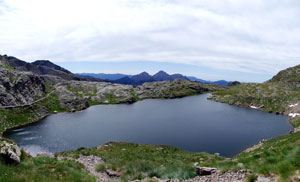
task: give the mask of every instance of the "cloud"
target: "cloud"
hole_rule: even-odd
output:
[[[0,5],[0,45],[1,53],[12,55],[31,61],[38,59],[48,59],[58,61],[113,61],[117,62],[124,61],[141,61],[146,60],[151,61],[176,63],[207,67],[220,70],[235,71],[257,74],[274,74],[279,70],[300,63],[300,12],[300,0],[270,0],[266,1],[260,0],[171,0],[44,0],[1,0]]]

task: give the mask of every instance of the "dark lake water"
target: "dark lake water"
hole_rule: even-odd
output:
[[[24,148],[33,155],[43,152],[53,153],[67,150],[76,149],[80,147],[94,147],[112,141],[117,141],[161,145],[167,145],[176,146],[189,151],[198,152],[220,153],[221,155],[230,157],[253,145],[263,139],[267,139],[286,134],[292,129],[287,117],[280,115],[271,114],[252,109],[242,108],[207,100],[208,94],[201,95],[169,100],[146,100],[135,103],[131,105],[104,105],[94,106],[80,112],[72,113],[66,113],[51,115],[42,121],[8,132],[6,137],[14,140],[19,146]]]

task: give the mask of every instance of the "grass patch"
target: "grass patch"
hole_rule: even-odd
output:
[[[58,96],[54,93],[49,95],[46,99],[42,100],[41,101],[30,106],[28,106],[17,108],[4,109],[0,109],[0,116],[1,114],[0,121],[0,133],[1,133],[7,128],[8,128],[28,123],[40,120],[40,119],[49,114],[55,112],[53,111],[61,112],[65,111],[60,108],[60,103],[58,99]]]
[[[40,157],[31,158],[29,157],[25,157],[20,164],[16,165],[9,165],[5,164],[0,161],[0,181],[7,182],[22,182],[26,181],[35,182],[55,182],[59,181],[90,182],[94,182],[97,180],[91,176],[84,170],[84,166],[76,162],[68,160],[57,160],[56,158]]]
[[[234,157],[232,161],[224,161],[219,163],[214,167],[218,167],[227,169],[235,169],[238,163],[242,163],[245,169],[250,169],[254,172],[259,174],[268,175],[272,173],[280,176],[282,181],[288,181],[291,176],[295,174],[296,171],[300,169],[300,133],[294,133],[289,135],[278,137],[264,142],[262,147],[248,153],[244,152]]]
[[[82,148],[76,151],[63,152],[59,154],[75,158],[81,155],[95,155],[101,157],[105,162],[104,166],[103,163],[97,167],[97,170],[101,171],[105,169],[112,169],[121,172],[123,181],[138,179],[141,179],[155,177],[166,179],[168,178],[185,179],[191,178],[196,176],[196,173],[194,165],[195,162],[201,163],[206,166],[210,166],[220,161],[224,160],[224,158],[204,153],[193,153],[182,150],[175,147],[165,146],[159,146],[125,143],[109,143],[101,147],[89,149],[85,148]]]
[[[136,94],[133,90],[131,93],[131,94],[133,98],[137,101],[140,101],[141,100]]]
[[[296,118],[290,118],[290,122],[292,125],[292,126],[296,128],[300,126],[300,118],[298,117]]]
[[[102,171],[106,169],[110,169],[121,172],[123,181],[156,177],[164,179],[187,179],[195,177],[196,175],[194,163],[198,163],[199,166],[214,167],[218,168],[222,173],[230,170],[249,169],[254,173],[248,176],[248,181],[254,181],[256,178],[256,174],[266,175],[275,174],[280,177],[281,181],[289,181],[296,171],[300,169],[300,133],[294,133],[289,135],[279,137],[264,142],[261,147],[248,153],[244,152],[231,159],[228,159],[205,153],[193,153],[182,150],[175,147],[165,146],[159,146],[124,143],[109,143],[100,147],[88,149],[89,148],[84,148],[74,151],[70,151],[59,153],[63,155],[76,158],[80,155],[95,155],[100,157],[106,162],[96,167],[98,171]],[[240,163],[244,164],[241,166],[238,164]]]

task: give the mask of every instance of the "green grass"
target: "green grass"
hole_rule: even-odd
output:
[[[105,169],[112,169],[121,172],[123,181],[155,177],[166,179],[168,178],[185,179],[195,177],[196,173],[194,165],[195,162],[203,163],[203,165],[211,166],[219,161],[225,160],[224,158],[204,153],[193,153],[182,150],[175,147],[167,146],[159,146],[125,143],[109,143],[101,147],[88,149],[89,148],[82,148],[75,151],[62,152],[58,155],[63,155],[76,158],[80,155],[95,155],[101,157],[105,161],[105,165],[102,164],[97,167],[97,171],[102,171]]]
[[[248,83],[232,87],[227,90],[215,92],[212,97],[213,100],[230,104],[245,106],[251,105],[260,106],[264,106],[262,110],[282,113],[287,110],[287,104],[291,103],[300,99],[300,92],[293,89],[288,89],[279,84],[271,83],[256,84],[252,83]]]
[[[168,178],[185,179],[191,178],[196,176],[194,164],[197,162],[199,166],[214,167],[218,168],[221,172],[225,172],[229,170],[248,169],[253,170],[247,180],[252,181],[256,178],[256,174],[269,176],[267,175],[274,174],[279,176],[281,181],[290,181],[292,176],[298,171],[300,170],[300,133],[294,133],[289,135],[278,137],[264,142],[261,148],[259,148],[250,152],[244,152],[230,159],[228,159],[205,153],[193,153],[182,150],[175,147],[165,146],[159,146],[124,143],[109,143],[101,147],[87,149],[89,148],[82,148],[75,151],[69,151],[58,154],[76,158],[80,155],[95,155],[100,157],[105,160],[105,164],[100,164],[97,168],[98,171],[102,171],[106,169],[112,169],[121,172],[123,181],[138,179],[150,178],[154,176],[159,178],[168,179]],[[239,162],[243,164],[243,167],[238,166]]]
[[[292,176],[297,170],[300,170],[300,132],[280,137],[264,142],[263,147],[249,153],[242,153],[235,157],[240,160],[238,161],[245,165],[245,168],[249,168],[258,173],[268,175],[272,173],[279,175],[283,181],[288,180],[288,178]]]
[[[0,56],[0,67],[2,67],[12,71],[16,70],[11,66],[4,60],[3,61],[1,54]]]
[[[300,126],[300,118],[299,117],[297,118],[290,118],[290,122],[292,125],[292,126],[296,128]]]
[[[131,93],[131,94],[133,98],[137,101],[140,101],[141,100],[136,94],[133,90]]]
[[[43,117],[55,111],[59,112],[63,112],[60,107],[60,103],[58,99],[58,96],[54,93],[50,95],[46,99],[42,100],[41,101],[30,106],[20,107],[21,108],[5,109],[0,109],[0,133],[2,133],[6,127],[7,128],[13,127],[40,120]]]
[[[84,166],[74,161],[66,160],[59,160],[55,158],[41,157],[37,157],[33,158],[29,157],[24,157],[20,164],[14,165],[5,164],[0,159],[0,181],[7,182],[24,182],[28,181],[33,182],[52,182],[63,181],[68,182],[66,181],[83,182],[94,182],[97,180],[91,176],[84,170]]]

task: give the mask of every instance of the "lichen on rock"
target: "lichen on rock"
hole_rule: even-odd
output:
[[[20,163],[21,157],[21,151],[19,147],[12,141],[5,139],[5,140],[0,138],[0,158],[2,158],[4,162],[9,163]]]

